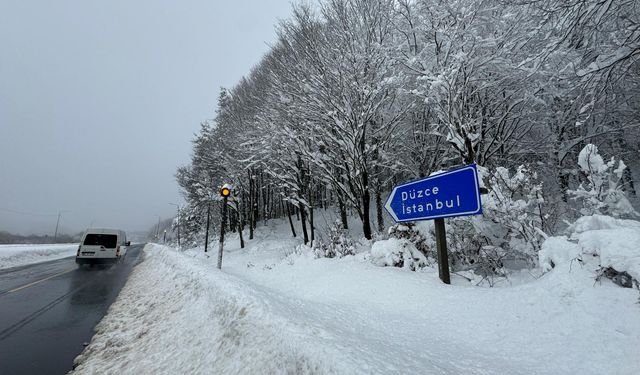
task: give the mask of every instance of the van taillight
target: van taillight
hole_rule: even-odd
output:
[[[118,245],[117,248],[116,252],[116,256],[119,256],[120,254],[120,245]]]
[[[80,255],[81,245],[79,245],[77,252],[77,256],[79,256]]]

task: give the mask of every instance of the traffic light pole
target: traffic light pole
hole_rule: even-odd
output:
[[[219,246],[218,259],[217,268],[221,270],[223,251],[224,243],[225,227],[225,223],[227,219],[227,196],[224,196],[222,202],[222,215],[220,229],[220,241]]]
[[[220,227],[220,242],[219,247],[217,268],[221,269],[223,253],[224,242],[225,228],[225,224],[227,220],[227,204],[228,198],[231,192],[230,186],[225,184],[220,190],[220,194],[222,197],[222,211]]]

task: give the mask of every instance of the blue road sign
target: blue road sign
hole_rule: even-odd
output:
[[[395,187],[386,202],[385,207],[396,222],[402,222],[471,215],[482,214],[479,182],[476,164],[466,166],[445,172],[419,180],[403,184]]]

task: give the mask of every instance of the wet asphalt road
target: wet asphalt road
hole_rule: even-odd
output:
[[[40,374],[64,374],[72,369],[74,359],[84,348],[83,344],[89,342],[93,334],[95,325],[100,321],[124,284],[133,267],[140,261],[142,245],[131,245],[123,262],[113,266],[78,267],[73,257],[0,271],[0,375]]]

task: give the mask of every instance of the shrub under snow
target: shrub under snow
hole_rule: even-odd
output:
[[[372,246],[371,251],[371,258],[374,265],[381,266],[391,266],[409,269],[414,271],[427,265],[427,259],[423,253],[417,249],[413,243],[406,239],[390,238],[390,239],[375,242]]]
[[[347,230],[343,228],[340,220],[336,220],[328,229],[327,239],[319,240],[319,245],[315,250],[316,256],[321,257],[333,258],[336,257],[340,258],[349,255],[355,255],[355,247],[352,239],[349,235]]]
[[[430,234],[432,225],[428,225],[432,222],[421,222],[417,224],[409,222],[407,223],[393,225],[389,230],[389,240],[376,241],[373,245],[371,251],[372,261],[375,265],[382,266],[392,266],[415,270],[434,263],[432,260],[436,258],[435,238]]]

